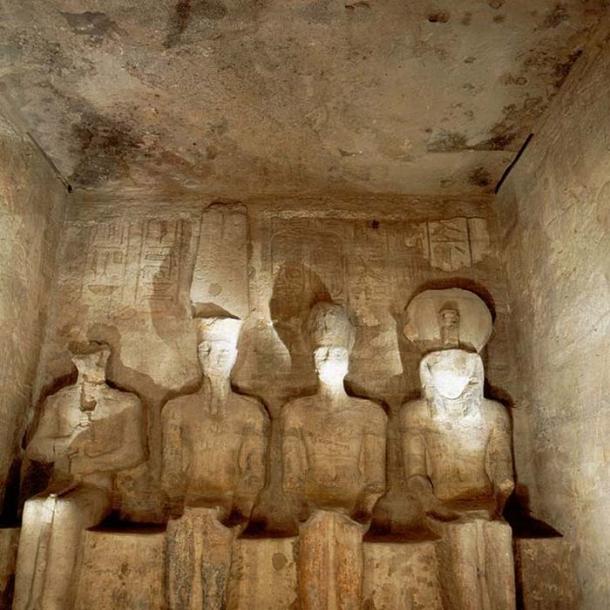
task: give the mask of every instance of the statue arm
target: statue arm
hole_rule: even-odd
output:
[[[366,482],[364,491],[359,503],[358,512],[364,515],[368,516],[372,513],[374,506],[381,495],[385,492],[386,484],[385,468],[386,466],[386,437],[385,433],[386,421],[378,432],[365,434],[363,441],[362,451],[361,468],[365,477]]]
[[[498,421],[491,434],[487,445],[486,456],[486,472],[493,486],[496,499],[496,514],[501,514],[507,499],[511,494],[514,488],[513,460],[512,456],[510,419],[503,406],[498,404]]]
[[[268,446],[269,422],[267,415],[260,414],[255,424],[245,435],[239,454],[239,465],[241,477],[236,500],[242,514],[249,515],[258,495],[264,486],[266,477],[266,459]]]
[[[161,486],[167,497],[171,507],[175,507],[183,498],[185,491],[186,484],[183,469],[183,453],[180,416],[176,409],[167,405],[162,414],[162,457],[163,461],[162,465]]]
[[[285,491],[296,493],[300,493],[303,487],[304,476],[307,469],[307,464],[306,453],[301,431],[298,426],[294,425],[289,415],[283,415],[281,428],[282,432],[282,453],[283,475],[283,487]]]
[[[137,397],[131,396],[129,405],[123,408],[119,414],[98,422],[92,422],[88,435],[88,440],[84,441],[81,450],[71,463],[71,470],[76,473],[85,474],[126,470],[135,467],[145,459],[143,420],[143,411],[141,402]],[[99,437],[96,439],[96,426]]]
[[[40,462],[47,463],[52,463],[58,458],[66,454],[70,441],[74,435],[63,436],[59,436],[57,414],[52,405],[45,401],[41,418],[35,433],[26,449],[26,454],[29,459]]]

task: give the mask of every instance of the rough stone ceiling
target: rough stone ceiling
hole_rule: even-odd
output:
[[[608,17],[606,0],[313,0],[105,0],[0,0],[0,92],[20,111],[32,135],[73,185],[91,188],[111,185],[192,189],[222,193],[338,190],[446,194],[480,193],[492,188],[569,72],[596,24]]]

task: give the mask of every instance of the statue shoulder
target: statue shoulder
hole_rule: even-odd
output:
[[[117,401],[119,403],[123,410],[128,409],[138,409],[142,407],[142,402],[138,395],[132,392],[115,389],[116,388],[107,387],[105,391],[106,395],[110,398]]]
[[[281,409],[281,420],[286,423],[293,422],[299,422],[306,418],[305,413],[312,403],[312,397],[302,397],[288,401]]]
[[[356,398],[355,401],[356,406],[361,410],[370,422],[378,425],[385,426],[387,423],[388,417],[383,407],[378,403],[369,399]]]
[[[65,386],[54,393],[49,395],[43,400],[42,407],[43,410],[59,410],[65,403],[67,401],[74,399],[80,399],[80,393],[76,385]]]
[[[511,427],[511,419],[507,407],[498,401],[484,398],[483,400],[484,412],[493,422],[505,428],[510,429]]]
[[[423,397],[419,399],[413,400],[403,403],[399,413],[399,419],[402,426],[415,425],[429,419],[429,410],[427,402]]]
[[[170,399],[162,406],[161,413],[162,419],[164,422],[172,420],[179,420],[184,409],[190,405],[192,401],[192,395],[188,395],[186,396],[180,396]]]
[[[264,426],[270,420],[269,415],[262,401],[256,397],[243,394],[234,394],[241,413],[247,417],[253,417],[259,420]]]

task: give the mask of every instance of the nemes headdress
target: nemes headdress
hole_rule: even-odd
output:
[[[313,306],[308,317],[306,325],[306,332],[313,348],[324,347],[343,347],[350,351],[354,345],[355,337],[354,329],[344,308],[336,304],[325,302],[320,302]]]
[[[424,353],[447,349],[462,349],[479,353],[488,341],[491,335],[493,324],[491,314],[485,302],[473,292],[457,288],[440,290],[427,290],[414,297],[406,308],[407,320],[404,329],[405,336],[416,345]]]
[[[243,323],[241,319],[226,317],[211,317],[207,318],[196,318],[195,320],[197,331],[197,339],[198,343],[205,341],[215,342],[222,341],[237,345],[241,328]]]

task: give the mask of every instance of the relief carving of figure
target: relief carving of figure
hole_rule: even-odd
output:
[[[484,523],[501,519],[504,506],[514,487],[511,422],[508,412],[502,404],[484,397],[484,368],[479,352],[491,336],[492,320],[486,305],[474,293],[458,289],[426,291],[417,296],[407,309],[409,319],[405,330],[406,336],[428,352],[419,363],[423,397],[403,405],[400,416],[404,472],[408,488],[419,501],[431,527],[444,538],[444,547],[454,568],[449,578],[458,578],[449,607],[458,609],[512,608],[514,603],[510,596],[514,591],[510,529],[505,523]],[[501,550],[494,561],[489,562],[491,546]],[[481,573],[488,573],[486,582],[477,584]],[[472,568],[472,579],[468,582],[468,567]],[[479,555],[468,556],[467,547]],[[492,577],[494,570],[500,567],[503,571]],[[508,581],[501,587],[498,579]],[[480,592],[473,597],[473,589]]]
[[[307,333],[312,344],[319,388],[315,395],[297,399],[286,404],[282,412],[283,489],[298,499],[307,518],[300,526],[298,563],[299,595],[303,610],[357,610],[361,604],[362,564],[362,537],[376,502],[385,490],[385,444],[387,416],[379,404],[350,396],[345,392],[344,379],[348,371],[349,355],[354,342],[354,330],[344,309],[331,303],[319,303],[311,309],[307,325]]]
[[[112,388],[106,383],[106,365],[111,352],[109,346],[93,343],[71,357],[79,373],[76,383],[60,390],[45,400],[39,425],[25,452],[31,460],[54,465],[51,480],[45,492],[28,500],[24,508],[18,554],[13,609],[18,610],[66,610],[73,606],[74,585],[77,581],[79,548],[82,531],[98,524],[109,514],[115,475],[120,471],[133,468],[145,460],[143,408],[137,395]]]
[[[234,539],[246,526],[257,498],[265,483],[266,459],[269,429],[269,418],[262,404],[256,399],[234,392],[231,387],[230,375],[237,358],[237,346],[241,321],[230,318],[198,318],[198,354],[203,373],[203,384],[197,392],[170,400],[162,411],[163,447],[162,486],[168,500],[171,515],[167,532],[167,591],[169,607],[178,610],[194,609],[217,610],[225,607],[228,580]]]

